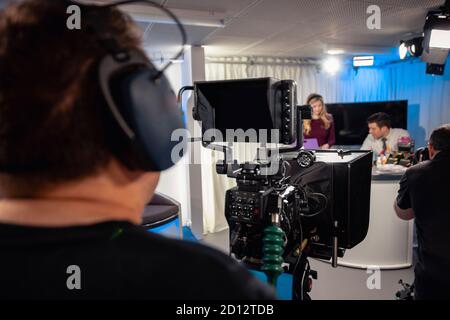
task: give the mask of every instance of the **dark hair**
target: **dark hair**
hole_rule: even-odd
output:
[[[376,123],[379,128],[386,127],[390,129],[391,127],[391,120],[389,115],[385,113],[381,112],[371,115],[367,120],[368,124],[372,123]]]
[[[98,62],[107,53],[81,18],[81,30],[70,30],[65,26],[69,16],[66,12],[68,4],[64,1],[46,0],[28,0],[11,4],[0,12],[0,187],[4,195],[29,196],[36,194],[46,187],[92,175],[109,162],[112,156],[111,141],[116,138],[112,135],[107,118],[107,108],[98,83]],[[116,9],[107,9],[104,13],[104,24],[124,48],[139,48],[140,38],[130,18]]]
[[[430,137],[430,144],[438,151],[450,151],[450,124],[446,124],[438,128],[433,131]]]

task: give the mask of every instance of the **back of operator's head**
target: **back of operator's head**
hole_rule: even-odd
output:
[[[53,186],[95,174],[111,160],[113,153],[110,146],[117,141],[108,124],[106,112],[107,108],[98,81],[98,63],[106,53],[94,35],[85,26],[81,14],[81,30],[68,30],[67,25],[67,2],[51,0],[27,0],[11,4],[0,11],[0,193],[26,197],[32,196],[48,186]],[[122,47],[139,49],[140,38],[130,18],[116,9],[106,9],[103,25],[115,36]]]
[[[439,151],[441,151],[450,152],[450,124],[446,124],[434,130],[431,134],[429,143],[433,146],[434,150]]]

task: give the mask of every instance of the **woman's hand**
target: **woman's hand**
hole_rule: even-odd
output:
[[[329,144],[325,144],[320,147],[320,148],[324,150],[330,149],[330,148]]]

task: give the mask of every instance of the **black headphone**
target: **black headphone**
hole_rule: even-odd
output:
[[[172,141],[172,135],[175,130],[184,128],[182,112],[178,106],[175,94],[163,72],[170,66],[171,61],[159,71],[144,54],[137,50],[132,50],[121,48],[118,42],[102,24],[102,14],[109,8],[135,2],[145,2],[166,12],[177,24],[183,37],[183,47],[174,59],[182,55],[187,38],[183,26],[173,13],[158,4],[148,1],[131,0],[115,2],[104,5],[88,4],[84,1],[66,0],[71,4],[79,6],[83,13],[82,18],[87,20],[87,27],[93,31],[101,44],[109,52],[100,61],[98,74],[101,89],[114,123],[113,127],[118,129],[125,142],[125,148],[121,148],[121,153],[125,149],[127,154],[117,154],[116,156],[129,167],[146,171],[160,171],[170,168],[182,155],[172,155],[175,145],[186,151],[186,139]]]

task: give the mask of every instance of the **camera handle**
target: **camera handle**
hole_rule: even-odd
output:
[[[277,204],[277,212],[271,213],[271,219],[272,225],[264,229],[263,244],[263,265],[261,269],[266,275],[269,283],[276,287],[277,279],[284,271],[282,265],[284,261],[283,256],[286,236],[284,232],[280,227],[280,216],[287,198],[291,196],[296,191],[295,187],[291,186],[278,195]]]
[[[283,257],[284,249],[284,244],[285,234],[283,230],[279,227],[280,223],[280,217],[279,213],[273,213],[271,217],[272,221],[272,225],[264,229],[263,244],[263,257],[262,259],[263,263],[261,270],[266,274],[268,283],[276,287],[278,278],[284,271],[282,265],[284,261]]]
[[[203,147],[214,151],[218,151],[224,153],[224,160],[218,160],[216,163],[216,173],[219,174],[226,175],[230,178],[237,178],[239,173],[242,169],[237,160],[233,160],[233,152],[232,148],[227,146],[215,144],[211,141],[205,141],[200,138],[202,142]]]

